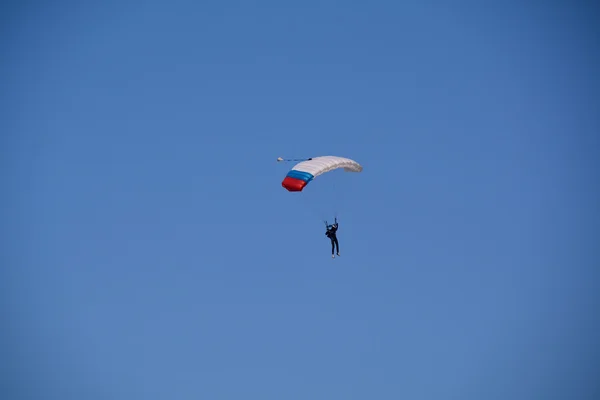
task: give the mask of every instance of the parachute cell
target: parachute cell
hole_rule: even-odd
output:
[[[331,171],[342,168],[348,172],[361,172],[363,168],[360,164],[353,160],[347,158],[335,156],[323,156],[319,157],[315,157],[297,164],[289,171],[282,182],[282,186],[290,192],[298,192],[303,190],[306,185],[318,176]]]

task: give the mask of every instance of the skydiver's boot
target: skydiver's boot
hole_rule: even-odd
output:
[[[335,255],[333,253],[331,257],[334,258],[335,258]]]

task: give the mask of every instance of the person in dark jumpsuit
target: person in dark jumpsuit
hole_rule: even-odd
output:
[[[338,224],[337,219],[336,217],[334,225],[329,225],[327,226],[327,230],[325,234],[329,239],[330,237],[332,248],[332,258],[334,258],[334,249],[338,248],[337,249],[337,255],[340,256],[339,249],[339,245],[336,233],[338,229]]]

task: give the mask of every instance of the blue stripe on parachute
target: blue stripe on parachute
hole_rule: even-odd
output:
[[[287,175],[289,177],[302,180],[308,183],[309,182],[314,179],[313,175],[307,172],[295,170],[290,170]]]

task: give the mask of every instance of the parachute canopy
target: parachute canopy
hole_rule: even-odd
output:
[[[360,164],[355,161],[348,158],[333,156],[322,156],[320,157],[314,157],[296,164],[287,174],[282,182],[282,186],[290,192],[297,192],[302,191],[307,184],[319,175],[341,168],[348,172],[361,172],[363,168]]]

